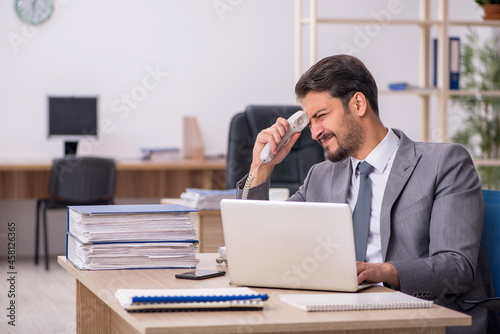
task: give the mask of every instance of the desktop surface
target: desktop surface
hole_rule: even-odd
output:
[[[200,281],[176,279],[174,275],[188,270],[180,269],[80,271],[62,256],[58,258],[58,263],[77,279],[77,333],[115,332],[120,333],[211,333],[221,333],[252,332],[256,333],[287,332],[346,332],[361,333],[365,331],[372,333],[398,333],[404,329],[405,333],[445,333],[445,326],[467,326],[471,324],[471,317],[437,305],[427,309],[417,309],[380,311],[310,312],[302,311],[280,301],[278,295],[286,293],[304,293],[304,290],[253,288],[256,292],[269,294],[270,299],[265,302],[264,311],[232,311],[128,313],[120,305],[114,297],[115,289],[122,288],[161,289],[176,288],[224,288],[231,287],[226,276],[218,277]],[[217,254],[213,253],[198,254],[200,261],[197,269],[215,269],[224,270],[228,268],[215,264]],[[376,286],[359,293],[382,292],[392,293],[392,289]],[[305,291],[309,293],[325,293],[318,291]]]

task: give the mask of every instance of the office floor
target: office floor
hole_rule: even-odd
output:
[[[9,291],[13,288],[8,281],[11,276],[7,267],[7,259],[0,257],[2,275],[0,281],[0,305],[2,310],[0,324],[0,333],[17,334],[69,334],[76,333],[76,286],[75,279],[57,264],[54,256],[48,272],[44,270],[43,260],[38,266],[34,265],[32,258],[26,258],[16,259],[15,266],[15,298],[9,298]],[[6,309],[14,299],[15,303],[15,327],[8,325],[8,316],[10,311]]]

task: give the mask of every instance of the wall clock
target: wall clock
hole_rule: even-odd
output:
[[[25,22],[29,24],[36,25],[45,22],[51,16],[54,11],[54,5],[53,0],[15,0],[15,10],[18,16]]]

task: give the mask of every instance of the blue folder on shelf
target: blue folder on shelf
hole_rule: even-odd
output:
[[[449,72],[450,80],[449,89],[455,90],[459,90],[460,70],[460,41],[459,37],[449,37]],[[438,84],[438,71],[439,73],[438,64],[438,40],[434,38],[433,43],[433,60],[434,64],[433,73],[433,84],[436,88]]]

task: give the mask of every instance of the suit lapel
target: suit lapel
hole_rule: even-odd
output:
[[[380,221],[380,226],[381,244],[383,261],[385,261],[391,232],[391,214],[392,208],[414,170],[422,154],[416,154],[415,143],[398,130],[394,129],[392,130],[401,138],[399,146],[388,180],[385,190],[382,205]]]
[[[337,170],[332,170],[332,173],[330,177],[331,181],[330,192],[330,197],[329,202],[334,203],[347,203],[347,199],[352,173],[351,160],[352,159],[348,158],[335,165]]]

